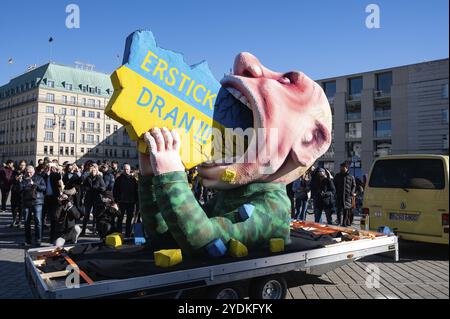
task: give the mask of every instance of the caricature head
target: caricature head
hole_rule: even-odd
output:
[[[255,130],[247,150],[256,150],[256,160],[225,165],[217,164],[199,166],[199,175],[206,187],[222,189],[232,188],[255,181],[268,182],[282,182],[289,183],[302,176],[315,161],[327,151],[331,143],[331,133],[332,119],[331,110],[326,96],[321,87],[301,72],[295,71],[284,73],[275,72],[263,66],[257,58],[249,53],[241,53],[235,58],[233,75],[226,76],[221,80],[222,87],[229,90],[231,94],[242,101],[253,112],[253,126]],[[243,155],[248,158],[248,153]],[[262,128],[266,130],[256,130]]]

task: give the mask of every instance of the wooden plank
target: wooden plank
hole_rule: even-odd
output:
[[[41,278],[45,280],[47,279],[58,278],[67,276],[70,272],[66,270],[62,271],[60,271],[49,273],[43,273],[41,274]]]
[[[79,273],[79,275],[89,284],[87,285],[92,285],[94,282],[85,272],[78,267],[78,266],[68,255],[64,254],[62,256],[64,257],[69,264],[73,267],[75,271]]]

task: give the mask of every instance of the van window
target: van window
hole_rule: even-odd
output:
[[[392,160],[383,160],[377,161],[373,168],[369,184],[370,187],[379,188],[399,188],[422,189],[445,189],[444,169],[443,162],[438,159],[394,159]]]

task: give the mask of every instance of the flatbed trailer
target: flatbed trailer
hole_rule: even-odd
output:
[[[25,254],[25,269],[28,282],[35,297],[43,299],[104,298],[148,298],[157,297],[184,298],[193,292],[201,292],[202,296],[210,298],[235,299],[247,296],[259,299],[280,299],[285,297],[286,291],[286,284],[285,275],[293,271],[299,271],[311,274],[318,275],[325,273],[346,263],[352,262],[367,256],[387,253],[392,254],[396,262],[399,258],[398,243],[397,237],[393,235],[386,235],[373,232],[367,232],[371,237],[360,238],[356,236],[354,240],[337,242],[323,247],[300,251],[287,251],[282,253],[246,259],[234,259],[230,261],[205,264],[191,268],[170,270],[150,275],[125,279],[96,281],[85,280],[76,288],[67,288],[66,281],[69,272],[65,271],[51,274],[45,274],[37,268],[45,261],[45,256],[53,254],[55,247],[38,248],[28,250]],[[333,227],[309,223],[307,227],[321,229],[337,229]],[[346,231],[350,234],[355,233],[354,229],[336,228],[340,231]],[[65,247],[66,251],[70,251],[73,247]],[[84,278],[82,269],[78,269],[81,273]]]

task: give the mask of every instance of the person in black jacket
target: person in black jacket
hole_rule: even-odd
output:
[[[118,206],[114,201],[112,192],[106,192],[102,197],[102,204],[98,206],[96,229],[98,234],[101,239],[105,239],[107,235],[118,232],[120,231],[117,229],[118,219],[123,217],[120,212]]]
[[[117,229],[120,233],[122,229],[123,218],[126,213],[126,230],[125,234],[128,238],[131,234],[131,223],[134,215],[136,204],[138,200],[138,184],[136,179],[131,173],[131,168],[129,164],[124,164],[122,173],[116,180],[114,186],[113,193],[115,201],[119,204],[119,209],[121,213],[121,218],[118,219]]]
[[[20,227],[22,216],[21,194],[19,186],[20,182],[19,181],[20,178],[23,177],[26,171],[27,163],[23,160],[19,162],[18,169],[14,171],[13,176],[13,183],[11,189],[11,206],[12,218],[13,220],[10,227]]]
[[[83,181],[81,175],[81,173],[76,163],[66,165],[65,172],[62,179],[64,186],[64,190],[70,190],[74,189],[75,193],[73,196],[73,203],[77,208],[78,210],[82,211],[82,197],[81,186]]]
[[[65,190],[62,195],[58,196],[58,202],[59,206],[56,212],[57,221],[56,226],[56,233],[58,238],[55,245],[60,246],[64,245],[64,243],[69,242],[76,244],[79,236],[81,232],[81,228],[76,224],[77,220],[81,217],[81,213],[73,203],[73,197],[76,191],[73,187],[69,190]]]
[[[101,194],[106,191],[106,187],[102,177],[99,173],[98,166],[97,164],[91,164],[89,174],[83,181],[82,187],[84,191],[84,209],[83,227],[82,232],[79,236],[84,236],[91,212],[93,213],[94,221],[94,229],[95,227],[95,221],[96,215],[95,210],[95,206],[101,204]]]
[[[25,246],[31,246],[31,215],[34,214],[36,246],[40,246],[42,238],[42,207],[44,203],[44,194],[46,190],[46,184],[43,178],[39,175],[35,174],[35,170],[33,166],[28,166],[24,176],[19,178],[19,189],[21,193],[23,214],[25,221]]]
[[[353,199],[356,195],[356,185],[355,178],[349,174],[349,167],[347,162],[345,162],[340,165],[340,173],[336,174],[334,181],[335,186],[336,190],[336,203],[338,223],[340,220],[341,213],[343,210],[343,217],[342,226],[351,226],[353,221]]]
[[[62,177],[58,170],[58,166],[54,163],[50,162],[47,165],[42,176],[46,184],[46,189],[43,209],[43,213],[46,217],[48,222],[50,222],[50,242],[54,242],[56,239],[56,211],[58,207],[58,203],[57,199],[61,194],[63,187]]]
[[[316,190],[317,202],[317,210],[315,210],[315,223],[321,223],[322,212],[325,211],[327,222],[330,226],[332,223],[332,216],[334,205],[335,191],[336,193],[335,187],[331,179],[327,176],[326,172],[323,168],[319,168],[317,173],[318,179],[318,189]]]
[[[100,168],[101,171],[103,175],[103,179],[105,183],[106,191],[111,192],[113,191],[115,181],[115,177],[111,170],[110,169],[108,164],[103,164]]]

